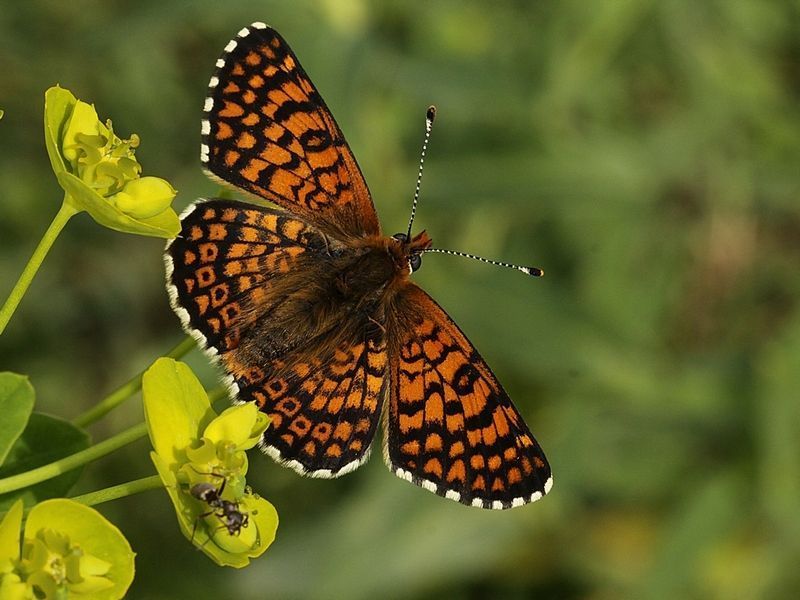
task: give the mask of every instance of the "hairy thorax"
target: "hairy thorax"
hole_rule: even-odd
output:
[[[346,245],[326,237],[316,250],[295,258],[292,267],[266,285],[269,292],[261,306],[253,307],[252,314],[257,316],[247,335],[240,340],[238,352],[252,359],[278,358],[292,354],[301,347],[303,353],[322,358],[333,353],[336,347],[363,334],[365,328],[383,329],[393,297],[402,287],[410,272],[402,243],[395,239],[374,236]]]

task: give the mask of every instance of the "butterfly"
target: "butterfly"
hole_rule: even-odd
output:
[[[227,44],[209,84],[201,127],[201,162],[209,177],[262,201],[257,205],[222,199],[198,200],[181,215],[182,232],[166,246],[165,258],[170,301],[184,327],[225,370],[227,384],[240,401],[253,401],[272,419],[260,445],[268,455],[306,476],[331,478],[350,472],[366,461],[381,418],[384,422],[384,457],[391,470],[400,477],[448,499],[481,508],[506,509],[537,500],[550,490],[553,477],[544,453],[486,362],[441,306],[409,278],[432,245],[428,233],[383,235],[366,181],[335,120],[289,46],[275,30],[262,23],[252,23]],[[266,207],[264,199],[280,208]]]

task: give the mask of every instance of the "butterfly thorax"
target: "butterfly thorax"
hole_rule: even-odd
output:
[[[409,241],[395,237],[371,236],[343,241],[325,235],[308,228],[308,239],[313,250],[290,261],[291,268],[271,280],[260,300],[247,307],[250,325],[239,341],[237,351],[244,362],[261,361],[297,356],[298,352],[306,356],[327,357],[335,353],[336,348],[363,337],[365,330],[373,330],[380,337],[398,294],[411,272],[419,266],[419,252],[430,245],[430,239],[424,231]]]
[[[420,252],[431,245],[431,238],[424,231],[409,240],[402,233],[390,237],[371,236],[341,244],[332,241],[328,260],[323,261],[329,272],[318,276],[317,294],[314,303],[319,307],[334,304],[337,314],[361,313],[371,320],[383,321],[385,308],[410,274],[418,269],[421,262]]]

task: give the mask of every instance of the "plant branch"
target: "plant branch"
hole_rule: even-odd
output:
[[[70,218],[80,212],[65,200],[40,241],[11,292],[0,310],[0,335],[2,334],[50,249],[58,236]]]
[[[72,420],[73,425],[83,428],[97,421],[128,398],[134,395],[141,389],[142,383],[142,376],[145,371],[141,371],[94,406]],[[190,336],[187,336],[165,356],[172,358],[179,359],[195,347],[196,343]]]
[[[153,489],[163,488],[164,484],[158,475],[154,475],[88,493],[70,498],[73,500],[86,505],[91,506],[129,496]]]
[[[146,423],[141,423],[108,439],[98,443],[84,450],[32,470],[5,478],[0,480],[0,495],[13,491],[31,486],[59,475],[93,461],[147,435]]]

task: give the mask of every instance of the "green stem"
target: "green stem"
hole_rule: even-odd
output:
[[[73,425],[83,428],[97,421],[125,400],[132,396],[140,390],[142,385],[142,376],[145,371],[141,371],[94,406],[72,420]],[[196,344],[193,338],[187,336],[165,356],[172,358],[178,359],[188,353]]]
[[[95,460],[147,435],[146,423],[141,423],[86,449],[41,467],[0,480],[0,495],[13,491],[31,486],[57,476]]]
[[[158,475],[154,475],[99,490],[78,496],[72,497],[71,500],[90,506],[91,506],[154,489],[163,488],[164,484]]]
[[[48,252],[61,231],[72,216],[80,212],[65,200],[43,236],[3,306],[0,310],[0,334],[2,334]]]

